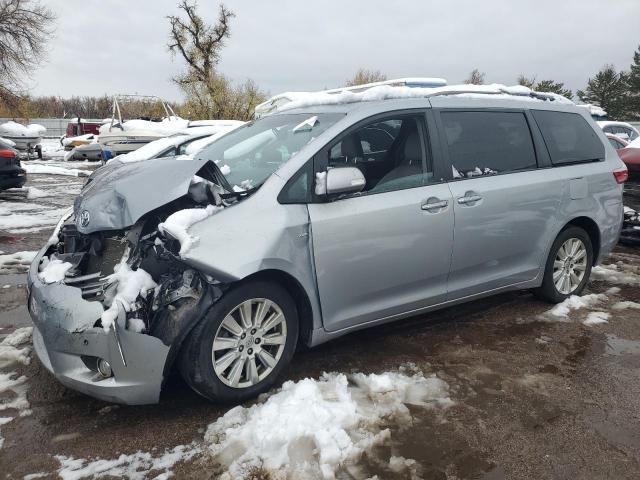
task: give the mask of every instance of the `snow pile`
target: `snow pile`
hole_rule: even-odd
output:
[[[46,133],[46,129],[44,126],[37,124],[32,124],[25,126],[13,121],[9,121],[0,125],[0,137],[40,137]]]
[[[17,329],[11,334],[4,338],[0,343],[0,368],[5,368],[16,363],[27,365],[30,363],[30,347],[21,348],[17,348],[18,346],[28,342],[30,340],[32,332],[32,327],[25,327]]]
[[[1,142],[11,147],[15,147],[16,145],[17,144],[13,141],[2,137],[0,137],[0,142]]]
[[[13,420],[13,417],[0,417],[0,426],[1,426],[8,423]],[[4,444],[4,439],[1,434],[1,431],[0,434],[0,448],[1,450]]]
[[[81,459],[59,455],[54,456],[60,464],[58,475],[64,480],[78,480],[86,478],[98,478],[105,477],[126,478],[132,480],[141,480],[149,478],[164,479],[172,477],[171,468],[179,462],[191,460],[200,450],[196,445],[179,445],[155,458],[151,453],[139,451],[129,455],[122,454],[117,459],[97,459],[93,460]],[[149,472],[155,472],[152,477]]]
[[[363,453],[375,446],[387,443],[392,435],[387,425],[405,425],[411,422],[411,414],[407,404],[425,408],[446,407],[452,404],[447,383],[433,375],[426,377],[420,372],[411,376],[394,372],[379,374],[356,374],[349,378],[341,373],[326,373],[319,380],[305,379],[298,382],[287,381],[279,391],[265,401],[247,408],[238,405],[209,426],[204,437],[215,460],[225,471],[219,478],[227,480],[245,478],[245,474],[253,468],[264,468],[275,478],[314,478],[335,479],[341,468],[356,463]]]
[[[67,168],[51,165],[46,165],[34,163],[23,163],[22,168],[29,174],[40,174],[59,175],[80,177],[81,176],[88,176],[92,173],[87,170],[72,168]]]
[[[576,310],[584,308],[589,308],[602,302],[607,300],[608,297],[604,294],[589,294],[582,296],[572,295],[568,298],[554,307],[546,313],[546,315],[562,321],[564,319],[568,319],[569,314],[572,310]]]
[[[38,274],[39,279],[47,284],[61,282],[65,277],[66,272],[73,266],[71,263],[62,261],[58,259],[54,259],[50,261],[45,257],[42,262],[40,271]]]
[[[608,319],[610,318],[610,314],[606,312],[602,312],[598,311],[599,312],[590,312],[582,323],[588,326],[600,324],[604,323],[608,323]]]
[[[189,234],[188,230],[192,225],[205,219],[213,215],[224,208],[208,204],[207,208],[200,208],[186,209],[178,211],[169,216],[164,222],[158,225],[159,231],[163,233],[168,234],[180,242],[180,256],[184,256],[198,241],[198,237]]]
[[[21,251],[11,254],[0,254],[0,274],[8,274],[23,273],[27,272],[31,263],[38,252],[32,251]],[[1,224],[1,216],[0,218],[0,226]]]
[[[33,327],[21,327],[23,328],[18,328],[13,332],[5,337],[0,344],[1,345],[18,346],[22,344],[27,343],[31,338],[33,330]]]
[[[602,265],[593,267],[592,272],[592,279],[595,280],[604,281],[615,284],[632,285],[640,285],[640,274],[638,274],[638,268],[618,262],[617,264]]]
[[[30,406],[26,396],[28,388],[26,376],[17,377],[17,372],[10,372],[8,373],[0,373],[0,411],[12,409],[20,410],[21,417],[32,413],[28,410]]]
[[[640,311],[640,303],[635,302],[631,301],[622,301],[614,304],[612,307],[613,310],[620,310],[635,309],[639,309]]]
[[[146,271],[140,268],[133,271],[127,263],[127,259],[128,255],[125,255],[121,262],[114,266],[114,273],[108,276],[105,280],[110,286],[105,295],[105,302],[110,305],[108,309],[104,311],[101,317],[102,327],[107,333],[118,317],[118,305],[121,305],[128,313],[139,296],[145,298],[148,290],[153,289],[158,286]]]

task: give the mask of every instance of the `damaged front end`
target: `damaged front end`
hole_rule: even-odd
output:
[[[206,315],[209,309],[222,295],[226,287],[184,263],[179,256],[180,242],[159,228],[172,214],[188,209],[224,208],[240,200],[243,195],[226,193],[213,165],[206,165],[190,177],[185,194],[144,214],[132,224],[106,230],[87,229],[86,218],[94,213],[82,201],[76,203],[75,214],[62,220],[51,239],[35,258],[29,273],[29,310],[34,323],[34,347],[42,363],[66,386],[104,400],[129,404],[156,403],[159,399],[161,388],[180,350],[180,346],[195,324]],[[82,192],[94,187],[89,183]],[[103,212],[99,218],[107,218]]]

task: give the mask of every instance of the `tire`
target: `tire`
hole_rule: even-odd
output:
[[[267,391],[276,383],[291,360],[295,351],[298,337],[298,315],[294,301],[284,288],[277,284],[260,281],[252,281],[240,285],[226,293],[211,309],[207,315],[191,332],[182,349],[179,364],[181,374],[192,389],[209,400],[222,403],[240,403]],[[260,308],[267,308],[261,323],[269,328],[265,331],[254,328]],[[242,314],[249,304],[253,326],[244,327]],[[285,318],[270,328],[268,320],[278,319],[279,313]],[[213,352],[215,339],[218,350]],[[234,322],[228,320],[229,316],[233,317]],[[214,360],[218,366],[214,369]],[[232,363],[226,365],[230,358]]]
[[[588,282],[593,264],[593,247],[590,237],[584,229],[575,226],[571,226],[561,231],[554,242],[545,265],[545,271],[542,285],[533,291],[536,296],[552,303],[559,303],[572,295],[580,295]],[[567,255],[568,260],[564,260],[567,271],[555,261],[563,262],[561,249],[565,248],[564,254],[572,245],[576,245],[580,241],[585,253],[579,260],[579,254]],[[570,283],[563,283],[561,277],[568,278]],[[578,278],[579,282],[569,273],[574,273]],[[582,278],[579,277],[582,267],[584,268]],[[582,249],[578,246],[578,250],[582,255]],[[558,274],[558,270],[562,268],[562,273]]]

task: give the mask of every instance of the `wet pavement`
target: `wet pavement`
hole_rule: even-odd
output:
[[[454,405],[445,409],[410,408],[411,423],[385,425],[391,430],[390,440],[363,453],[357,468],[340,471],[337,478],[429,479],[640,479],[640,309],[613,307],[621,301],[640,302],[640,284],[614,284],[607,280],[591,282],[586,293],[605,293],[607,299],[597,306],[572,311],[564,322],[545,313],[552,307],[526,292],[508,293],[353,334],[311,350],[298,351],[285,379],[318,378],[323,372],[372,373],[395,371],[402,365],[413,365],[428,374],[434,373],[448,384]],[[31,414],[19,417],[0,427],[4,445],[0,450],[0,465],[7,478],[22,478],[27,474],[42,473],[44,478],[55,478],[60,465],[56,455],[79,458],[112,458],[136,452],[159,452],[194,441],[201,442],[206,427],[231,408],[209,403],[191,391],[176,375],[167,382],[160,405],[132,407],[109,404],[63,388],[33,357],[29,365],[18,365],[8,369],[26,376]],[[29,325],[23,274],[0,276],[0,305],[0,339],[18,327]],[[172,470],[177,478],[217,478],[220,471],[213,458],[201,455],[191,461],[178,463]],[[34,250],[48,237],[50,229],[28,234],[8,234],[0,238],[0,250],[7,252]],[[605,263],[623,262],[624,267],[640,273],[640,250],[621,247]],[[608,323],[588,327],[580,323],[591,310],[611,313]],[[389,470],[389,456],[416,460],[412,468]],[[248,473],[247,478],[273,478],[265,471]],[[73,177],[51,179],[53,184]],[[153,477],[152,471],[139,478]],[[1,400],[12,393],[0,393]]]

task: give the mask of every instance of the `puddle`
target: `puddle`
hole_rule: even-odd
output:
[[[640,341],[630,340],[618,337],[612,334],[606,334],[607,338],[605,348],[605,354],[614,356],[631,355],[640,355]]]

